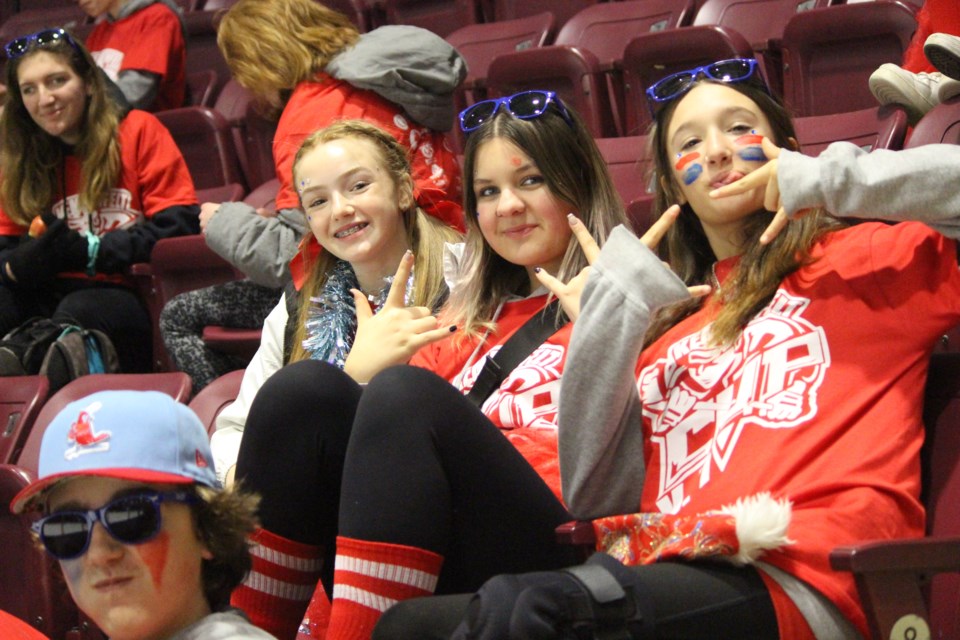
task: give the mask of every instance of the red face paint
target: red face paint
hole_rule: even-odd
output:
[[[168,554],[170,542],[169,535],[166,531],[161,531],[155,538],[143,544],[134,547],[137,551],[150,571],[155,587],[160,588],[162,581],[162,577]]]
[[[515,156],[510,159],[511,164],[515,167],[519,167],[522,163],[522,159],[518,157]]]
[[[763,136],[756,134],[748,134],[741,136],[735,140],[735,144],[742,146],[756,145],[760,145],[762,141]]]
[[[678,171],[682,171],[687,165],[696,160],[700,158],[699,152],[693,152],[682,157],[676,162],[675,169]]]

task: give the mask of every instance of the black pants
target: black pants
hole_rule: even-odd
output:
[[[555,542],[554,527],[572,518],[535,471],[490,421],[446,381],[418,367],[393,367],[378,375],[363,390],[338,368],[306,360],[286,367],[270,378],[257,395],[247,420],[236,473],[246,488],[262,494],[260,517],[265,529],[297,541],[332,548],[335,535],[419,547],[445,556],[437,593],[473,591],[494,574],[560,568],[574,562],[574,551]],[[334,515],[339,504],[339,522]]]
[[[124,287],[89,283],[61,278],[42,290],[20,290],[0,285],[0,337],[33,316],[48,317],[56,321],[73,323],[87,329],[99,329],[109,336],[117,351],[121,371],[128,373],[148,372],[152,370],[152,325],[148,312],[135,292]]]
[[[644,594],[647,615],[653,618],[649,626],[653,628],[649,634],[633,637],[637,640],[649,638],[676,640],[775,640],[780,637],[774,609],[769,594],[756,570],[751,567],[738,567],[716,562],[664,562],[657,564],[622,569],[630,577],[618,579],[622,583],[632,583],[637,594]],[[477,628],[469,618],[480,610],[472,594],[420,598],[399,603],[387,611],[380,620],[373,635],[373,640],[429,640],[450,638],[456,631],[456,637],[475,637],[466,630]],[[501,602],[503,611],[488,607],[483,610],[489,615],[510,616],[514,602]],[[555,638],[574,638],[558,631]]]

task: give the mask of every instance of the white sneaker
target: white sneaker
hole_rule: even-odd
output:
[[[870,77],[868,82],[870,90],[882,105],[894,103],[905,107],[911,124],[915,124],[924,114],[939,103],[938,89],[942,78],[941,73],[911,73],[892,63],[884,63]]]
[[[960,80],[956,80],[944,76],[943,80],[940,83],[937,93],[939,101],[944,102],[960,94]]]
[[[924,45],[924,53],[928,60],[944,75],[956,80],[960,80],[960,37],[944,33],[934,33],[927,38]]]

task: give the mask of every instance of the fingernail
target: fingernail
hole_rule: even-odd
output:
[[[536,267],[534,267],[534,269],[535,273],[539,273],[541,270],[542,269],[538,266]]]
[[[571,225],[575,224],[579,221],[578,220],[576,216],[573,212],[569,212],[567,215],[568,221]]]
[[[449,328],[449,332],[454,333],[452,332],[456,332],[457,328],[457,326],[455,325],[451,325]]]
[[[409,257],[413,255],[411,249],[408,249],[405,253],[405,257]]]

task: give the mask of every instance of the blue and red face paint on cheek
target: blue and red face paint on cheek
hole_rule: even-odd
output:
[[[735,144],[741,148],[737,153],[742,160],[756,162],[764,162],[768,160],[763,151],[761,144],[763,137],[752,130],[751,133],[741,136],[735,140]]]
[[[697,180],[703,171],[703,167],[699,160],[701,156],[699,152],[693,152],[685,155],[678,154],[678,160],[675,166],[675,170],[680,172],[682,181],[684,185],[688,186]]]
[[[752,130],[749,134],[738,137],[734,142],[740,148],[736,153],[742,160],[754,162],[766,162],[767,158],[763,152],[761,144],[763,137]],[[700,152],[692,152],[685,155],[677,154],[678,159],[675,165],[675,170],[680,173],[681,179],[684,185],[689,186],[698,179],[703,172],[703,167],[700,161],[701,156]]]

